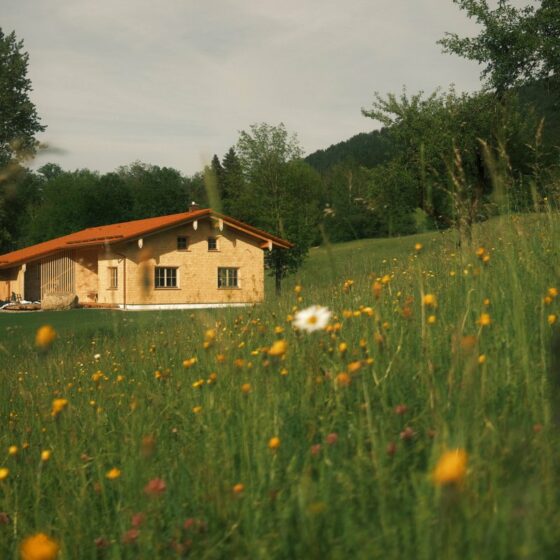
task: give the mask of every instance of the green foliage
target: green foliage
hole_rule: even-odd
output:
[[[237,144],[237,152],[244,181],[238,186],[242,188],[230,205],[233,216],[290,241],[296,245],[291,250],[273,250],[265,256],[267,265],[276,279],[276,286],[279,291],[281,278],[300,267],[312,242],[316,237],[316,226],[320,218],[319,207],[320,177],[310,166],[301,160],[302,150],[295,135],[290,135],[283,124],[276,126],[263,123],[252,125],[248,131],[242,131]]]
[[[475,61],[484,66],[482,75],[486,80],[487,86],[501,94],[514,85],[537,79],[550,79],[557,89],[560,85],[560,52],[558,45],[560,34],[560,5],[557,0],[538,0],[539,7],[531,6],[516,8],[508,0],[501,0],[493,11],[486,0],[452,0],[466,13],[467,17],[476,21],[482,28],[478,36],[470,38],[460,37],[456,34],[447,33],[445,38],[439,41],[445,51]]]
[[[387,133],[387,128],[366,133],[360,133],[346,140],[333,145],[323,150],[318,150],[305,158],[305,161],[321,173],[325,173],[331,168],[338,165],[342,165],[350,167],[362,166],[368,168],[384,163],[389,160],[392,155],[393,149],[393,145]]]
[[[132,197],[132,215],[137,219],[183,212],[187,210],[190,192],[188,192],[186,183],[180,172],[172,168],[162,167],[137,162],[121,168],[117,171],[127,186]],[[197,203],[203,203],[199,199]]]
[[[47,128],[40,123],[36,109],[29,96],[32,89],[31,82],[27,75],[29,56],[23,49],[23,41],[17,41],[15,31],[7,35],[0,29],[0,169],[4,169],[13,159],[25,159],[34,154],[37,146],[35,135]]]

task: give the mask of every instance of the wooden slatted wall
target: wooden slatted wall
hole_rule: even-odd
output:
[[[71,250],[53,257],[41,260],[41,275],[40,279],[41,291],[41,298],[50,293],[75,293],[75,262]]]

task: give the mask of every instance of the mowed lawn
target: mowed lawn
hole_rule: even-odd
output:
[[[560,307],[560,219],[550,213],[497,219],[475,227],[470,240],[450,231],[394,239],[364,240],[314,249],[300,273],[284,282],[284,292],[277,297],[270,282],[265,304],[248,308],[153,312],[82,310],[54,313],[0,313],[0,558],[17,559],[22,542],[37,547],[41,539],[64,559],[241,558],[557,558],[560,547],[560,437],[555,418],[560,417],[558,334]],[[300,311],[317,303],[332,312],[327,328],[309,333],[291,326]],[[36,331],[46,324],[53,328],[42,338],[36,347]]]

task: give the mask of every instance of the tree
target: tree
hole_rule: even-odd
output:
[[[482,76],[486,81],[486,85],[501,95],[512,86],[540,79],[548,79],[556,88],[560,88],[560,2],[556,0],[537,0],[540,4],[537,8],[530,6],[516,8],[507,0],[500,0],[496,9],[492,10],[489,6],[487,0],[453,0],[466,14],[468,18],[473,19],[483,28],[477,37],[460,37],[454,33],[448,33],[439,42],[447,52],[475,61],[484,66]]]
[[[395,156],[392,161],[402,168],[403,181],[394,166],[388,167],[386,175],[377,173],[374,183],[382,185],[381,192],[386,193],[391,184],[395,190],[395,200],[405,200],[407,208],[418,208],[444,227],[457,223],[457,200],[461,201],[461,212],[468,210],[467,224],[482,216],[481,210],[494,186],[492,171],[487,168],[488,156],[501,159],[508,158],[507,166],[510,184],[509,194],[521,183],[513,181],[530,172],[531,160],[526,146],[533,140],[538,123],[529,110],[520,107],[516,95],[507,93],[498,104],[494,95],[488,93],[458,94],[452,88],[447,92],[435,92],[426,97],[422,92],[409,97],[405,92],[399,97],[391,93],[384,99],[378,93],[371,109],[362,111],[365,115],[380,121],[386,126],[395,148]],[[389,225],[395,234],[403,231],[394,224],[406,223],[400,218]],[[374,195],[373,206],[380,208],[377,202],[379,187],[372,190]],[[517,197],[519,205],[527,203],[521,197]]]
[[[179,171],[172,168],[155,166],[139,162],[135,162],[129,166],[119,168],[118,173],[127,185],[132,197],[132,218],[138,219],[188,211],[188,204],[192,199],[185,180]],[[197,200],[200,204],[202,201]]]
[[[237,144],[237,151],[244,177],[243,188],[232,201],[232,209],[235,216],[280,237],[286,238],[295,244],[294,248],[287,250],[274,249],[266,254],[265,263],[275,278],[276,290],[280,291],[281,281],[287,274],[296,270],[301,266],[316,235],[316,229],[320,216],[319,202],[320,175],[301,159],[303,153],[295,135],[289,135],[284,125],[272,126],[265,123],[252,125],[249,131],[242,131]]]
[[[239,157],[238,157],[234,147],[231,147],[222,159],[222,178],[221,187],[222,205],[224,213],[228,214],[232,212],[235,199],[240,195],[244,187],[244,182],[243,171]]]
[[[39,118],[35,107],[28,96],[32,89],[31,82],[27,75],[29,56],[23,49],[23,41],[17,41],[14,31],[6,36],[0,28],[0,169],[5,167],[13,160],[25,159],[35,153],[38,144],[35,135],[39,132],[44,131],[46,127],[40,124]]]

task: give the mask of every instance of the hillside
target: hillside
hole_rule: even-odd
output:
[[[327,148],[318,150],[308,155],[305,160],[320,173],[324,173],[337,164],[356,165],[372,168],[389,160],[394,150],[387,128],[366,133],[361,133],[332,145]],[[558,94],[551,90],[546,82],[542,81],[531,85],[524,86],[519,89],[519,99],[522,104],[535,111],[536,115],[545,119],[543,134],[543,141],[546,146],[560,146],[560,103]]]

